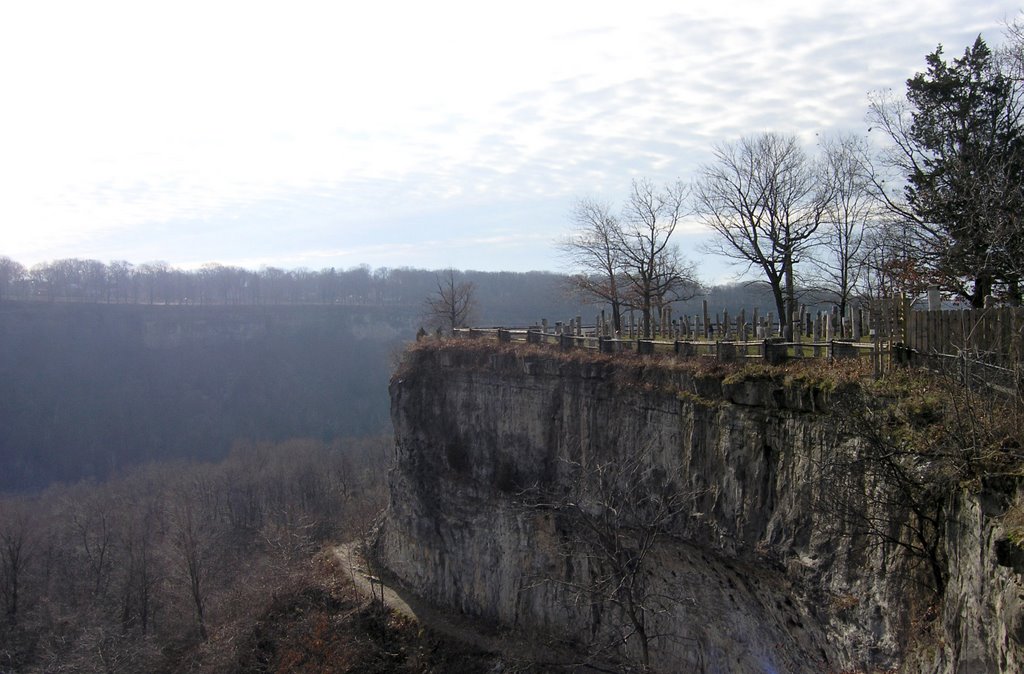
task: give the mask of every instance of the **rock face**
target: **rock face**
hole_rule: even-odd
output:
[[[572,581],[586,575],[584,558],[566,551],[564,525],[556,512],[530,504],[528,493],[568,491],[573,465],[636,453],[689,496],[692,505],[650,557],[644,582],[654,595],[670,598],[650,613],[650,662],[655,671],[734,672],[923,671],[1021,671],[1023,555],[1004,535],[997,518],[1017,495],[1016,483],[953,495],[946,540],[950,582],[941,601],[925,587],[923,572],[895,546],[868,545],[817,508],[831,456],[855,450],[856,441],[841,435],[825,409],[827,393],[808,383],[695,374],[654,361],[615,360],[479,346],[440,346],[412,350],[390,386],[397,445],[397,466],[391,481],[391,503],[375,543],[379,560],[413,589],[436,602],[505,626],[585,644],[599,641],[620,617],[614,608],[581,601]],[[638,658],[637,641],[632,639],[620,656]]]

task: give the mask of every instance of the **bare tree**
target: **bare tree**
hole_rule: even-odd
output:
[[[209,636],[207,625],[207,607],[209,591],[209,579],[211,571],[211,534],[206,529],[200,513],[193,500],[196,496],[180,489],[171,511],[171,522],[172,542],[179,576],[187,587],[186,593],[193,607],[199,636],[205,642]]]
[[[945,374],[927,373],[891,378],[872,389],[870,384],[850,388],[834,397],[831,412],[841,434],[848,440],[847,447],[823,457],[818,473],[824,483],[814,507],[832,520],[838,534],[861,537],[866,543],[903,551],[911,569],[923,572],[921,580],[940,598],[945,588],[949,571],[945,541],[951,493],[974,481],[1015,470],[1021,459],[1022,433],[1016,399],[1006,399],[958,372]]]
[[[112,301],[116,303],[127,303],[130,298],[131,284],[134,273],[133,264],[123,260],[121,261],[113,261],[107,265],[107,291],[106,300],[109,304]]]
[[[70,516],[69,524],[74,536],[75,549],[83,563],[81,571],[83,577],[88,579],[89,594],[95,598],[102,594],[112,572],[115,541],[115,506],[105,492],[80,488],[71,491],[67,496],[69,503],[65,506]]]
[[[4,602],[4,611],[9,622],[16,623],[21,605],[22,590],[27,566],[32,555],[34,539],[33,534],[35,523],[28,503],[9,499],[0,502],[0,595]]]
[[[809,261],[815,270],[814,279],[816,285],[835,296],[841,316],[845,314],[846,308],[863,279],[865,266],[866,238],[870,227],[878,224],[880,217],[878,201],[874,194],[871,178],[870,151],[864,139],[850,133],[825,139],[822,143],[823,157],[821,179],[829,183],[824,215],[815,250]]]
[[[623,274],[628,283],[635,304],[640,307],[643,318],[643,333],[646,338],[652,335],[652,310],[676,299],[688,299],[694,296],[699,287],[693,267],[683,260],[671,239],[677,227],[687,214],[689,187],[680,181],[657,188],[650,180],[634,180],[623,210],[623,221],[618,237],[618,247],[621,257]]]
[[[122,629],[126,630],[131,626],[138,625],[143,635],[148,634],[159,577],[154,530],[159,523],[159,511],[156,502],[150,495],[140,494],[138,501],[123,508],[122,532],[120,541],[123,552],[121,567],[122,576],[120,598],[121,608],[120,617]]]
[[[155,304],[160,297],[165,304],[167,300],[167,280],[171,270],[169,264],[160,260],[141,264],[137,269],[137,274],[143,284],[145,292],[145,301],[149,304]]]
[[[909,221],[901,218],[886,218],[865,234],[862,244],[861,281],[861,296],[870,301],[891,299],[902,296],[911,297],[921,295],[929,285],[932,277],[927,262],[921,258],[920,249],[915,240],[916,235],[914,227]]]
[[[560,516],[564,534],[562,554],[567,558],[567,569],[579,564],[580,568],[573,573],[544,580],[566,588],[580,600],[594,607],[594,620],[599,622],[609,609],[620,614],[605,622],[604,630],[612,636],[613,649],[635,640],[641,665],[646,669],[650,664],[650,649],[653,642],[666,636],[657,632],[652,617],[668,610],[677,599],[657,591],[649,582],[651,558],[659,543],[669,535],[677,519],[692,506],[693,500],[668,478],[663,470],[648,465],[641,451],[600,461],[593,457],[567,464],[573,476],[570,488],[560,495],[541,495],[534,507],[553,510]],[[596,624],[591,627],[596,634],[603,626]]]
[[[796,267],[810,246],[826,212],[827,194],[814,164],[804,151],[795,136],[764,132],[760,135],[741,138],[738,142],[719,144],[714,151],[714,162],[701,167],[696,189],[696,200],[701,218],[717,235],[707,250],[761,271],[771,290],[787,336],[792,337],[792,317],[796,309],[795,286]]]
[[[622,327],[621,315],[623,302],[620,289],[622,257],[619,247],[621,236],[621,223],[612,213],[609,204],[584,197],[576,203],[572,212],[572,219],[575,226],[574,231],[559,242],[559,247],[567,260],[578,273],[570,277],[570,282],[576,290],[611,305],[613,326],[615,331],[620,331]]]
[[[13,287],[22,280],[26,273],[24,266],[8,257],[4,256],[0,256],[0,301],[11,297]]]
[[[449,268],[436,275],[436,292],[430,295],[426,300],[427,321],[452,331],[456,328],[465,326],[475,309],[475,285],[468,281],[457,281],[455,270]]]

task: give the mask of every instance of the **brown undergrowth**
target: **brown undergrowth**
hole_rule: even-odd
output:
[[[318,556],[312,571],[295,591],[277,598],[255,621],[251,630],[237,646],[237,661],[232,671],[242,674],[305,674],[470,673],[494,671],[495,656],[474,650],[457,642],[439,636],[361,596],[339,569],[334,555],[326,552]]]
[[[535,361],[585,368],[602,368],[609,372],[614,368],[618,380],[640,382],[661,378],[665,375],[684,374],[696,379],[712,379],[728,384],[749,380],[772,379],[781,384],[822,386],[831,389],[841,385],[862,380],[871,374],[870,363],[865,359],[838,359],[816,358],[796,359],[780,365],[771,365],[758,361],[723,362],[708,356],[679,357],[672,354],[639,355],[631,352],[608,354],[582,348],[562,350],[552,345],[535,345],[523,343],[502,343],[481,339],[447,338],[424,340],[410,345],[405,358],[396,371],[395,377],[402,377],[412,364],[434,356],[444,356],[454,365],[469,368],[491,367],[495,357],[519,361]]]

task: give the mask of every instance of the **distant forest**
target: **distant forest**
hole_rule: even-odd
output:
[[[436,292],[440,271],[410,268],[374,268],[362,265],[346,269],[328,268],[318,270],[265,267],[258,270],[208,263],[196,271],[179,269],[160,261],[135,265],[124,261],[105,263],[97,260],[63,259],[27,267],[8,257],[0,256],[0,300],[165,305],[326,305],[403,307],[406,311],[422,309],[426,298]],[[469,270],[456,272],[459,279],[473,283],[477,310],[471,320],[476,325],[527,326],[545,318],[555,321],[582,314],[588,324],[603,305],[591,304],[568,275],[542,271],[520,272],[486,272]],[[675,303],[676,313],[697,313],[702,299],[707,299],[712,311],[751,309],[771,310],[774,304],[769,290],[763,283],[708,286],[698,298]]]

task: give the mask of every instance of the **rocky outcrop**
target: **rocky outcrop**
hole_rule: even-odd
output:
[[[658,671],[771,672],[884,671],[901,665],[920,671],[1019,671],[1021,664],[1021,554],[998,527],[998,512],[1014,498],[1016,484],[953,495],[947,540],[950,582],[940,603],[926,587],[926,576],[894,546],[868,544],[819,508],[833,457],[856,451],[856,441],[839,432],[827,410],[831,386],[795,379],[701,371],[666,362],[605,358],[497,347],[441,345],[412,350],[390,384],[398,463],[391,482],[391,502],[375,545],[380,562],[412,588],[436,602],[509,627],[586,644],[599,639],[619,617],[613,609],[579,601],[570,589],[587,562],[565,551],[565,525],[556,512],[530,504],[530,493],[567,491],[575,464],[638,453],[691,499],[691,506],[651,557],[645,583],[665,600],[652,615],[651,665]],[[631,641],[622,656],[638,655]]]

